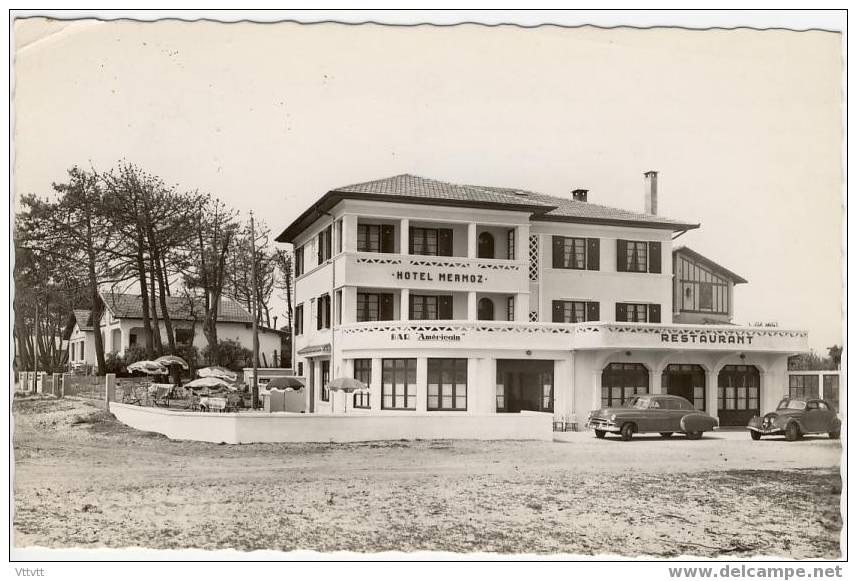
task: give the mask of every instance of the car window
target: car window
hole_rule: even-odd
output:
[[[807,404],[805,401],[797,400],[784,399],[780,403],[776,409],[787,409],[802,410],[806,408]]]
[[[826,402],[818,402],[818,407],[820,410],[829,411],[830,408],[829,407]]]
[[[650,399],[649,409],[659,409],[663,407],[661,401],[656,399],[652,399],[651,401]]]
[[[806,405],[806,409],[809,410],[814,410],[819,409],[819,405],[818,402],[808,402]]]

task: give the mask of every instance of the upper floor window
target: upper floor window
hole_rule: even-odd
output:
[[[481,232],[478,237],[478,241],[477,254],[478,258],[491,259],[495,258],[495,243],[494,236],[489,232]]]
[[[409,299],[410,305],[411,320],[450,320],[453,318],[452,301],[452,295],[415,295],[411,294]]]
[[[515,246],[516,246],[516,228],[512,228],[507,231],[507,256],[509,260],[515,260],[516,256]]]
[[[724,278],[719,276],[682,257],[678,256],[675,265],[675,273],[677,280],[677,292],[681,294],[675,298],[682,311],[700,312],[718,314],[729,314],[729,282]]]
[[[477,308],[477,316],[478,320],[494,320],[495,316],[494,309],[494,302],[490,298],[484,297],[479,300]]]
[[[340,219],[335,222],[336,228],[335,241],[336,239],[336,254],[341,253],[343,249],[343,221],[344,220]]]
[[[300,246],[294,250],[294,259],[295,277],[301,276],[304,272],[305,265],[304,262],[304,246]]]
[[[357,322],[372,321],[393,320],[393,295],[386,293],[363,293],[361,292],[357,294],[357,307],[356,318]]]
[[[654,241],[649,242],[643,241],[617,240],[617,271],[622,272],[638,272],[661,273],[661,243]]]
[[[575,323],[589,321],[598,321],[600,318],[600,306],[598,302],[592,301],[574,301],[556,300],[552,302],[552,322],[567,323]]]
[[[391,225],[367,224],[358,224],[357,233],[357,252],[377,252],[390,253],[394,252],[394,227]]]
[[[295,307],[294,314],[294,334],[297,336],[303,334],[304,322],[304,309],[303,304],[300,304]]]
[[[616,322],[641,322],[660,323],[661,317],[661,310],[659,304],[621,303],[616,303]]]
[[[326,294],[319,297],[317,301],[317,330],[330,328],[331,324],[331,298],[329,294]]]
[[[552,240],[553,246],[553,259],[552,264],[553,268],[600,270],[600,240],[596,238],[583,238],[554,236]]]
[[[318,249],[318,264],[320,265],[331,258],[332,252],[332,231],[330,225],[318,234],[318,241],[317,245]]]
[[[409,248],[410,254],[419,255],[453,256],[453,233],[452,229],[411,227],[410,230]]]

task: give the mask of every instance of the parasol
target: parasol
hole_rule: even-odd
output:
[[[146,360],[141,360],[127,366],[128,372],[141,372],[150,375],[163,375],[168,373],[168,369],[156,361]]]
[[[270,380],[265,387],[268,389],[279,389],[283,390],[288,388],[297,389],[303,388],[305,384],[303,381],[295,377],[288,376],[286,377],[275,377]]]
[[[185,388],[193,389],[216,388],[223,388],[234,389],[234,386],[225,380],[214,377],[205,377],[196,379],[184,384]]]
[[[164,355],[155,360],[155,362],[163,366],[167,367],[175,365],[181,366],[185,370],[189,369],[189,365],[185,360],[180,357],[173,355]]]
[[[233,382],[237,380],[237,374],[234,372],[224,367],[218,366],[210,366],[198,370],[197,374],[201,378],[215,378],[224,380],[229,382]]]

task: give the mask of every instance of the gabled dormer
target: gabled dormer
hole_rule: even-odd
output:
[[[747,283],[747,280],[706,257],[685,246],[678,246],[673,251],[673,322],[684,324],[730,324],[733,316],[734,285]]]

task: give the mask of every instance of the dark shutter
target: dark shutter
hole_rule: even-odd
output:
[[[552,264],[553,268],[563,268],[564,238],[560,236],[552,236]]]
[[[649,273],[661,273],[661,242],[648,242],[648,249]]]
[[[586,238],[587,254],[587,270],[600,270],[600,239],[596,238]]]
[[[588,321],[600,321],[600,303],[593,301],[591,302],[587,302],[586,307],[587,314],[585,319]]]
[[[621,322],[627,322],[627,304],[623,303],[616,303],[616,321]]]
[[[381,225],[380,230],[380,251],[383,253],[394,253],[394,227],[391,225]]]
[[[648,308],[648,322],[653,323],[661,323],[661,308],[660,304],[650,304]]]
[[[317,330],[320,330],[322,327],[322,319],[323,301],[323,297],[319,297],[316,301],[316,314]]]
[[[564,322],[564,301],[553,300],[552,303],[552,322],[557,322],[561,323]]]
[[[408,309],[407,318],[409,319],[414,316],[415,311],[414,307],[416,296],[412,294],[409,294]]]
[[[453,229],[438,229],[437,254],[439,256],[453,256]]]
[[[409,234],[408,238],[409,242],[409,254],[413,255],[414,254],[415,240],[415,228],[410,226],[409,230]]]
[[[619,239],[617,242],[617,272],[627,272],[627,241]]]
[[[317,241],[317,264],[320,265],[324,262],[324,230],[318,234]]]
[[[328,227],[325,231],[325,260],[332,258],[332,227]]]
[[[379,294],[379,320],[393,320],[393,294],[385,294]]]
[[[438,311],[439,319],[444,320],[449,320],[453,319],[453,311],[452,296],[446,295],[438,297]]]

